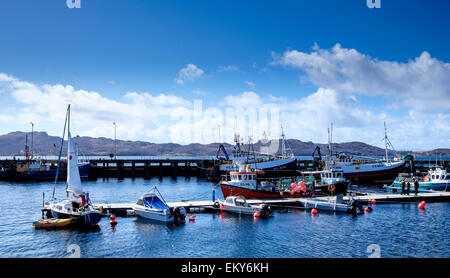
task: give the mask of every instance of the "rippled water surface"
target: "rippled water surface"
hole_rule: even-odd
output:
[[[0,257],[68,257],[67,247],[76,243],[80,248],[82,257],[245,257],[253,258],[268,257],[368,257],[367,247],[372,244],[379,244],[381,257],[450,257],[450,242],[449,225],[450,203],[428,203],[425,211],[419,211],[416,204],[403,204],[375,205],[374,212],[354,217],[349,215],[320,212],[318,216],[311,216],[309,211],[292,210],[286,213],[276,212],[273,218],[265,220],[229,214],[195,213],[196,220],[179,226],[169,226],[152,222],[134,217],[118,218],[118,225],[112,230],[106,217],[101,221],[98,229],[88,230],[35,230],[30,224],[41,217],[42,193],[50,197],[53,187],[52,183],[25,183],[17,184],[0,182]],[[161,180],[157,178],[147,181],[142,179],[118,181],[114,179],[104,181],[100,180],[83,183],[85,190],[89,191],[93,202],[135,202],[140,196],[154,185],[158,186],[166,201],[179,201],[183,199],[210,200],[213,183],[195,178],[188,179],[181,177],[176,179],[166,178]],[[57,185],[57,197],[64,198],[64,182]],[[360,190],[380,191],[380,188],[360,188]],[[222,197],[217,190],[216,197]]]

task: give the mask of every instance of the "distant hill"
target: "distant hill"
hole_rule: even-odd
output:
[[[183,145],[172,143],[163,143],[159,144],[139,141],[116,140],[117,155],[128,156],[188,155],[197,156],[215,156],[220,145],[219,143],[204,144],[192,143],[194,144]],[[96,155],[101,156],[108,155],[114,152],[114,140],[102,137],[98,138],[75,136],[74,141],[78,147],[81,155]],[[28,135],[28,145],[31,146],[31,133],[19,132],[12,132],[4,135],[0,135],[0,156],[23,155],[26,138]],[[33,132],[33,146],[34,152],[40,155],[58,155],[61,138],[56,136],[50,136],[45,132]],[[385,150],[381,148],[360,142],[348,142],[344,143],[333,143],[333,152],[343,152],[356,155],[381,156],[385,154]],[[318,145],[323,155],[327,152],[327,144],[318,144],[311,142],[305,142],[294,139],[289,139],[287,141],[295,155],[311,155]],[[450,149],[439,148],[435,150],[416,152],[414,153],[418,155],[435,155],[436,152],[444,156],[450,155]],[[232,145],[223,143],[227,151],[230,155],[233,149]],[[259,140],[254,146],[255,151],[258,151],[262,145]],[[63,145],[64,154],[66,149]],[[248,145],[243,147],[247,149]]]

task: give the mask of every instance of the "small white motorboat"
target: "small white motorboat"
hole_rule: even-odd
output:
[[[313,209],[330,211],[350,213],[354,214],[358,214],[363,213],[363,208],[356,199],[352,199],[347,202],[343,201],[343,195],[339,195],[333,200],[325,200],[310,198],[304,198],[299,200],[303,207]]]
[[[241,214],[252,215],[259,214],[260,217],[268,217],[272,216],[272,212],[270,207],[266,204],[261,204],[260,206],[256,206],[248,204],[243,196],[229,196],[224,200],[218,199],[217,202],[220,207],[220,210],[223,211]]]
[[[143,218],[168,223],[181,223],[185,222],[186,212],[185,207],[177,207],[173,208],[169,207],[162,197],[157,188],[153,187],[150,191],[142,196],[133,207],[133,209],[137,215]],[[156,194],[158,192],[161,197]]]

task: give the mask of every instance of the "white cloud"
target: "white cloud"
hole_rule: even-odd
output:
[[[194,81],[199,78],[204,74],[204,71],[193,64],[188,64],[186,67],[180,70],[175,80],[177,84],[182,85],[187,81],[191,82]]]
[[[340,92],[372,96],[376,95],[386,97],[395,102],[400,106],[417,110],[450,111],[450,64],[431,57],[425,50],[419,57],[404,63],[393,61],[384,61],[363,54],[354,49],[343,48],[337,43],[331,50],[320,49],[316,44],[310,53],[301,52],[296,50],[289,50],[280,55],[273,53],[274,63],[299,69],[303,71],[311,82],[320,87],[330,88]]]
[[[240,107],[244,108],[253,107],[257,107],[262,106],[263,102],[259,95],[256,93],[252,91],[248,91],[238,95],[229,95],[225,97],[224,101],[224,105],[232,107]]]
[[[250,81],[245,81],[246,84],[250,87],[254,89],[256,86],[256,84]]]
[[[426,112],[410,108],[408,113],[401,116],[391,115],[376,108],[362,106],[354,95],[343,94],[333,89],[320,88],[315,92],[303,97],[286,98],[269,95],[261,95],[254,91],[246,91],[238,94],[225,96],[220,107],[203,107],[196,101],[190,101],[172,94],[153,95],[149,93],[127,92],[122,98],[112,99],[99,93],[76,89],[69,85],[37,85],[0,73],[0,88],[6,88],[2,95],[2,99],[14,104],[14,120],[4,109],[0,112],[1,132],[20,130],[29,130],[29,121],[35,122],[37,130],[46,130],[53,135],[61,135],[67,102],[72,103],[72,133],[81,135],[97,137],[112,137],[114,133],[112,122],[117,122],[117,134],[119,139],[136,140],[155,142],[172,142],[186,144],[194,142],[207,143],[218,141],[218,125],[221,125],[221,135],[232,144],[234,132],[238,131],[242,136],[253,135],[253,140],[258,140],[263,131],[267,131],[269,138],[278,138],[272,134],[278,134],[279,130],[273,130],[282,124],[288,138],[296,138],[304,141],[327,142],[327,126],[332,121],[335,127],[334,138],[336,142],[361,141],[382,147],[381,139],[384,135],[383,121],[387,122],[391,141],[397,149],[430,149],[440,147],[450,147],[450,116],[448,112]],[[272,112],[279,113],[270,115],[270,119],[263,116]],[[278,124],[268,124],[275,120]]]
[[[220,72],[225,71],[230,72],[237,71],[239,68],[236,66],[232,65],[229,65],[225,66],[219,67],[218,71]]]

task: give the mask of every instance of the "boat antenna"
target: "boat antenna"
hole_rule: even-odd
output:
[[[68,120],[68,116],[70,108],[70,104],[69,103],[67,110],[64,127],[63,132],[63,136],[62,136],[60,149],[58,157],[58,162],[56,174],[55,179],[54,186],[52,194],[52,202],[55,198],[55,192],[56,186],[58,179],[60,168],[60,164],[61,160],[62,150],[64,142],[65,133],[66,127]]]
[[[386,122],[384,122],[385,136],[383,139],[385,142],[386,161],[387,163],[388,161],[388,146],[390,146],[394,153],[394,154],[396,153],[394,148],[389,139],[387,135],[387,131]]]
[[[282,124],[281,127],[282,135],[281,133],[282,141],[282,157],[285,158],[288,150],[290,157],[293,157],[294,155],[292,150],[290,146],[288,141],[286,140]],[[287,148],[286,146],[287,143]]]

